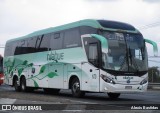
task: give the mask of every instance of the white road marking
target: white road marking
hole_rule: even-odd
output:
[[[72,102],[73,102],[85,104],[99,104],[97,103],[84,101],[80,101],[68,99],[64,99]]]
[[[61,111],[72,112],[81,112],[83,110],[63,110]]]
[[[4,98],[0,98],[0,104],[14,104],[16,100],[17,99]]]
[[[1,113],[1,111],[4,112],[9,112],[6,110],[0,110]]]

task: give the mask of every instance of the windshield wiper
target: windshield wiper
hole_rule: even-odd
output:
[[[130,58],[131,66],[132,64],[132,56],[130,46],[128,49],[128,55],[129,53],[128,57]]]
[[[125,43],[126,48],[125,46],[126,51],[125,56],[123,61],[120,65],[120,69],[118,70],[122,70],[123,68],[124,63],[125,65],[125,61],[126,61],[128,69],[128,73],[129,71],[129,61],[128,57],[129,53],[128,52],[126,39],[124,37]]]
[[[129,53],[128,51],[129,55],[129,56],[131,64],[131,66],[133,61],[134,64],[137,72],[139,72],[138,64],[137,63],[134,59],[132,55],[130,47],[128,49]]]
[[[125,56],[123,61],[120,65],[120,69],[118,70],[123,70],[123,66],[125,63],[126,61],[128,69],[129,72],[129,63],[128,54],[129,54],[127,49],[126,47],[126,51]]]

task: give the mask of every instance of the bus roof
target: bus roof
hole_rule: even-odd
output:
[[[102,20],[86,19],[84,20],[82,20],[75,22],[63,25],[55,27],[51,27],[46,29],[41,29],[43,30],[36,31],[27,35],[17,38],[12,39],[7,41],[8,42],[14,41],[22,39],[36,36],[45,34],[53,32],[56,32],[67,29],[81,26],[88,26],[96,28],[101,29],[112,31],[120,31],[127,32],[138,33],[139,31],[132,26],[132,25],[120,22],[115,21],[103,20]]]

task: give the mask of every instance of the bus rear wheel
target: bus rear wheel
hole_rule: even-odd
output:
[[[108,93],[109,98],[113,99],[117,99],[120,95],[120,93]]]
[[[21,92],[20,86],[18,84],[18,80],[17,76],[14,80],[14,85],[15,91],[19,92],[20,90]]]
[[[21,91],[26,92],[30,92],[34,91],[34,88],[30,87],[27,87],[26,85],[26,81],[25,77],[23,77],[20,82],[20,87]]]
[[[80,83],[78,78],[74,78],[72,82],[71,91],[72,89],[72,94],[74,97],[78,97],[79,98],[84,96],[85,94],[85,92],[81,91],[80,88]]]
[[[20,85],[21,91],[25,92],[27,88],[26,87],[26,81],[25,77],[23,77],[20,82]]]

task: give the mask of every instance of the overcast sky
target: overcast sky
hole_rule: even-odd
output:
[[[101,19],[114,20],[129,23],[133,25],[140,30],[145,38],[151,39],[159,43],[160,47],[160,31],[159,33],[160,27],[160,0],[0,0],[0,45],[4,45],[7,40],[25,35],[37,30],[60,25],[84,19]],[[153,56],[153,52],[151,50],[151,46],[148,46],[149,55]],[[0,49],[0,54],[4,55],[3,54],[3,49]],[[160,63],[153,63],[156,65],[160,65]],[[159,54],[160,56],[160,51]]]

